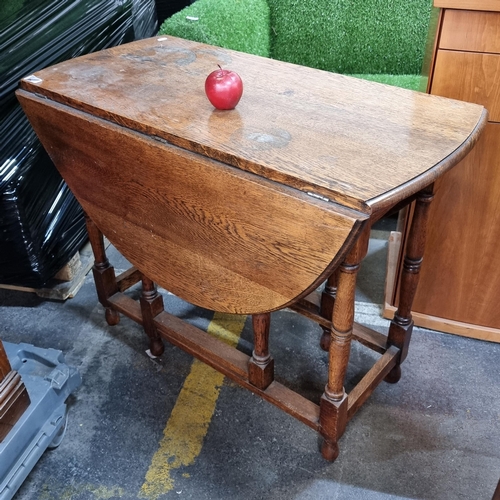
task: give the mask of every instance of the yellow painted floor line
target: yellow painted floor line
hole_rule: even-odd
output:
[[[171,475],[171,470],[192,465],[201,451],[204,439],[214,412],[220,389],[224,379],[223,375],[198,360],[194,360],[190,371],[184,383],[163,433],[158,450],[154,455],[138,497],[150,500],[156,500],[162,495],[174,489],[174,481]],[[246,316],[240,316],[215,313],[213,318],[209,325],[207,332],[212,335],[235,347],[245,324]]]

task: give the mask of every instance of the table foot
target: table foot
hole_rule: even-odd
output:
[[[114,326],[118,324],[120,320],[120,316],[118,312],[115,310],[108,307],[106,308],[105,309],[105,319],[108,325],[110,326]]]
[[[397,383],[401,377],[401,365],[406,358],[411,340],[413,328],[413,322],[411,319],[411,314],[409,318],[403,318],[396,313],[390,325],[388,337],[388,343],[397,347],[400,351],[399,355],[397,359],[397,363],[384,379],[387,383]]]
[[[339,454],[339,447],[337,442],[332,442],[324,438],[321,447],[321,454],[326,460],[331,462],[335,461]]]
[[[331,330],[328,328],[324,328],[323,331],[320,341],[320,345],[321,349],[327,352],[329,351],[331,342]]]
[[[160,339],[151,339],[150,342],[149,347],[150,351],[153,356],[160,357],[164,352],[164,345],[162,340]]]
[[[158,357],[162,355],[164,351],[164,345],[153,319],[159,314],[164,311],[163,297],[158,293],[154,282],[145,276],[142,276],[142,294],[140,298],[140,304],[144,331],[149,336],[149,347],[150,351],[153,355]]]
[[[400,380],[402,371],[401,370],[401,365],[397,365],[393,367],[393,368],[386,376],[384,379],[385,382],[393,384],[397,383]]]
[[[347,422],[348,399],[345,393],[340,400],[336,401],[332,400],[325,392],[320,399],[320,415],[319,420],[320,426],[319,431],[324,440],[321,447],[322,456],[327,460],[334,461],[337,457],[339,453],[338,440],[341,437],[345,430]]]

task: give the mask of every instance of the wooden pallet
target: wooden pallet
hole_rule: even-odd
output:
[[[70,260],[55,276],[45,287],[36,289],[37,288],[19,286],[6,284],[0,284],[0,288],[17,291],[34,293],[43,298],[62,301],[74,297],[84,283],[86,275],[89,273],[93,265],[94,258],[90,243],[87,243],[82,249],[73,256]],[[105,241],[106,248],[110,242]]]

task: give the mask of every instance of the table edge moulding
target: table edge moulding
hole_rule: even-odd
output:
[[[352,417],[381,381],[398,382],[408,349],[413,324],[410,313],[424,246],[426,218],[436,181],[469,153],[483,131],[488,115],[483,106],[446,99],[171,37],[144,40],[67,61],[22,79],[17,96],[44,147],[86,212],[89,236],[95,256],[94,275],[98,299],[105,308],[108,325],[115,325],[122,314],[143,325],[153,355],[163,354],[163,340],[168,340],[319,432],[323,438],[322,455],[330,461],[338,457],[338,441]],[[371,225],[388,212],[414,201],[415,209],[398,310],[386,336],[354,322],[354,297],[357,271],[366,253]],[[271,312],[287,306],[319,324],[319,346],[329,352],[324,394],[314,403],[274,380],[274,362],[269,346]],[[250,357],[166,312],[156,284],[193,304],[220,312],[252,315],[254,349]],[[215,111],[204,95],[204,79],[219,63],[241,74],[245,92],[236,110]],[[382,355],[348,395],[343,388],[352,339]],[[106,256],[103,235],[132,263],[134,267],[118,277]],[[143,283],[140,301],[135,301],[124,291],[137,282]]]

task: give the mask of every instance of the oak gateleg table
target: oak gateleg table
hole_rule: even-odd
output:
[[[70,60],[23,78],[16,94],[42,143],[86,213],[89,236],[95,255],[94,277],[99,300],[106,309],[107,323],[117,324],[120,312],[141,324],[149,337],[151,353],[161,354],[165,338],[319,432],[323,438],[322,455],[332,461],[338,456],[338,441],[350,419],[381,381],[398,382],[412,332],[411,307],[425,244],[426,218],[435,180],[461,160],[471,150],[486,122],[487,114],[482,106],[437,97],[167,36],[139,41]],[[354,299],[357,271],[366,253],[371,225],[386,214],[415,201],[412,232],[407,247],[398,309],[386,336],[354,323]],[[270,313],[288,306],[318,323],[323,331],[320,346],[329,352],[329,367],[321,400],[313,403],[274,380],[274,363],[269,348]],[[219,312],[253,315],[254,349],[251,358],[166,312],[156,284],[193,304]],[[245,92],[236,110],[215,111],[204,94],[204,79],[218,64],[241,74]],[[348,395],[343,388],[352,339],[380,353],[381,357]],[[135,267],[117,278],[104,252],[103,234]],[[142,279],[142,295],[138,303],[122,292]],[[315,291],[326,281],[323,292]]]

